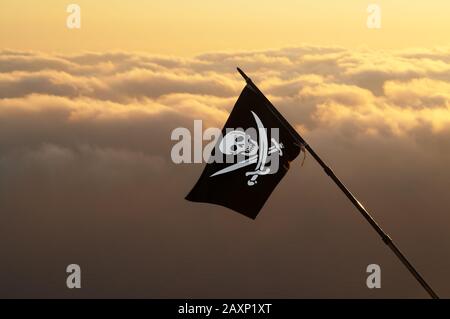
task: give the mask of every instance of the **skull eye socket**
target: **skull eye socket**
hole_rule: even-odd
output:
[[[237,146],[236,145],[232,145],[231,147],[231,151],[235,152],[236,150],[237,152]]]
[[[242,136],[237,136],[235,140],[237,142],[243,142],[244,141],[244,137]]]

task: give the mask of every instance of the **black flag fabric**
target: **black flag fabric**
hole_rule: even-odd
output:
[[[209,203],[221,205],[236,211],[250,218],[255,219],[264,204],[277,185],[288,171],[290,162],[298,156],[301,150],[301,146],[292,131],[294,130],[290,125],[260,92],[247,85],[243,90],[236,103],[222,131],[222,136],[218,141],[204,170],[196,184],[186,198],[188,201]],[[211,160],[222,158],[224,160]]]

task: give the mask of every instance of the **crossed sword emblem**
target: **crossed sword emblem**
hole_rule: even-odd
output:
[[[226,173],[231,172],[236,170],[256,163],[256,167],[254,171],[250,171],[245,173],[246,176],[251,176],[247,183],[250,186],[256,185],[258,176],[262,175],[266,175],[270,173],[270,168],[265,166],[268,161],[268,156],[272,154],[277,152],[281,157],[283,154],[282,150],[283,144],[277,142],[274,138],[270,138],[273,145],[269,148],[268,144],[268,140],[267,136],[266,131],[259,117],[252,111],[251,112],[257,125],[258,129],[258,154],[252,156],[247,159],[241,161],[218,171],[210,176],[211,177],[217,176]]]

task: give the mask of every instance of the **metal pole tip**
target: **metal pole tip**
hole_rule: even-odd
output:
[[[247,82],[251,81],[251,79],[238,67],[236,68],[237,70],[240,74],[245,80]]]

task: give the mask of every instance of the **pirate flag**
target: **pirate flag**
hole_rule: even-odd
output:
[[[288,123],[259,90],[247,85],[239,97],[224,127],[215,147],[212,151],[210,159],[198,181],[186,198],[190,201],[212,203],[227,207],[253,219],[255,219],[264,204],[277,185],[289,169],[289,163],[299,155],[301,146],[293,133],[293,129]]]

